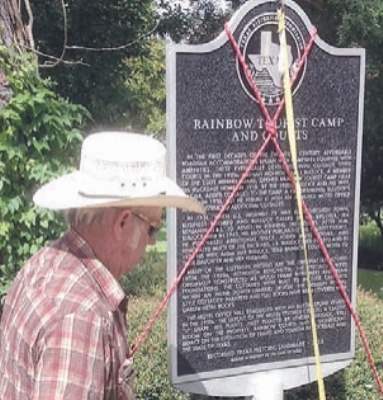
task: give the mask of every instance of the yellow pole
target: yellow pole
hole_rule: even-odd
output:
[[[297,205],[300,222],[300,229],[303,246],[308,295],[310,316],[313,343],[319,396],[319,400],[326,400],[326,396],[322,370],[321,366],[316,321],[314,304],[312,292],[311,278],[308,260],[307,244],[304,227],[304,220],[300,179],[298,168],[297,150],[294,120],[294,116],[291,86],[289,70],[286,34],[285,25],[285,13],[282,8],[278,10],[278,20],[280,44],[280,66],[282,67],[286,114],[288,135],[292,163],[295,176]]]

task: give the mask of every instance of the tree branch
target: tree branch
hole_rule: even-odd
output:
[[[41,56],[52,60],[59,61],[64,64],[71,65],[81,65],[85,66],[90,67],[90,64],[85,63],[82,61],[74,61],[61,59],[57,57],[44,53],[36,49],[31,48],[31,47],[24,45],[23,47],[28,50],[36,54]],[[39,64],[39,67],[44,68],[52,67],[50,66],[53,65],[53,63],[49,64]]]
[[[125,49],[129,47],[130,47],[143,39],[148,37],[154,33],[157,29],[161,21],[161,18],[159,18],[155,25],[150,31],[145,33],[138,37],[134,40],[126,44],[120,46],[114,47],[101,47],[97,48],[81,46],[66,46],[66,49],[71,50],[76,50],[91,51],[95,52],[108,51],[116,51]]]
[[[35,46],[33,35],[33,22],[34,20],[32,11],[29,0],[24,0],[24,4],[27,11],[28,17],[28,23],[26,26],[26,32],[29,42],[30,47],[32,48],[36,47]],[[20,0],[19,2],[19,8],[20,6]]]
[[[55,61],[51,62],[48,61],[42,64],[38,64],[40,68],[51,68],[55,67],[61,63],[68,65],[82,65],[90,67],[90,65],[81,61],[72,61],[64,59],[66,51],[67,45],[68,34],[67,23],[67,14],[65,5],[64,0],[61,0],[61,3],[63,15],[63,25],[64,35],[62,52],[59,57],[52,56],[42,52],[35,49],[30,48],[28,49],[39,55]],[[28,1],[30,0],[23,0]]]
[[[23,47],[36,54],[49,59],[53,61],[47,61],[39,65],[40,68],[51,68],[55,67],[61,63],[69,65],[82,65],[90,67],[90,65],[81,61],[72,61],[64,59],[67,50],[90,51],[94,52],[109,51],[116,51],[123,50],[152,35],[157,29],[161,21],[161,17],[157,20],[154,27],[149,31],[141,35],[134,40],[126,44],[115,47],[103,47],[97,48],[82,46],[67,46],[68,38],[67,11],[64,0],[60,0],[63,14],[63,29],[64,33],[63,46],[61,54],[59,57],[52,56],[35,49],[35,47],[32,30],[33,26],[33,16],[30,4],[30,0],[23,0],[28,14],[29,22],[27,26],[27,32],[30,45],[21,44]]]
[[[64,62],[64,57],[66,52],[67,46],[67,36],[68,38],[67,31],[67,18],[66,7],[64,1],[65,0],[61,0],[62,11],[63,13],[64,34],[64,35],[62,52],[59,58],[58,59],[57,57],[55,62],[49,62],[49,61],[41,65],[41,67],[46,68],[52,68],[56,66],[62,62]],[[51,58],[53,57],[48,57]]]

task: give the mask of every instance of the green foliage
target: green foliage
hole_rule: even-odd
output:
[[[222,6],[223,4],[221,0],[189,0],[189,2],[184,2],[182,6],[180,4],[170,0],[159,0],[159,6],[161,9],[162,20],[159,29],[159,33],[169,35],[174,42],[184,41],[195,44],[200,43],[207,42],[215,38],[223,29],[224,22],[226,18],[225,10]]]
[[[376,270],[383,270],[383,239],[380,231],[376,225],[370,219],[368,222],[360,226],[359,237],[359,267],[364,268]]]
[[[33,206],[32,195],[41,184],[68,170],[69,166],[74,164],[82,137],[78,129],[83,123],[87,113],[82,107],[73,105],[56,95],[52,90],[51,82],[41,79],[38,74],[35,59],[27,55],[17,56],[4,48],[0,48],[0,69],[5,72],[13,93],[10,103],[0,111],[0,297],[3,295],[10,281],[26,259],[48,240],[58,235],[63,229],[62,223],[51,213]]]
[[[155,251],[149,251],[139,266],[133,271],[122,279],[121,283],[129,297],[129,343],[131,344],[150,317],[152,313],[161,300],[165,293],[166,289],[165,254],[159,254]],[[161,400],[165,399],[178,400],[183,400],[189,398],[173,388],[170,383],[168,376],[167,369],[166,326],[166,313],[163,313],[159,321],[154,327],[154,329],[141,349],[135,356],[135,370],[137,375],[136,386],[137,399],[146,400]]]
[[[173,388],[169,380],[167,368],[166,326],[166,316],[164,313],[160,320],[155,326],[151,334],[140,351],[135,355],[135,369],[137,376],[135,390],[136,388],[137,399],[142,400],[185,400],[190,397],[182,393]],[[143,297],[131,299],[129,303],[129,321],[130,343],[134,340],[136,336],[143,326],[148,320],[152,311],[153,311],[160,300],[160,295],[152,297]]]
[[[129,99],[129,110],[125,115],[125,121],[134,129],[143,129],[159,137],[164,137],[165,133],[165,119],[166,101],[165,78],[165,48],[163,40],[151,40],[148,46],[148,53],[144,56],[135,57],[126,59],[124,64],[131,73],[125,82],[126,95]]]
[[[379,230],[371,221],[367,221],[367,223],[360,225],[359,231],[359,235],[360,245],[367,248],[371,248],[380,249],[383,251],[383,245]]]
[[[383,90],[383,54],[381,50],[383,45],[383,3],[379,0],[354,0],[347,2],[336,0],[328,0],[330,4],[340,21],[337,31],[338,35],[338,46],[356,46],[366,48],[367,60],[365,115],[363,150],[362,201],[362,205],[364,209],[376,222],[380,229],[383,237],[383,228],[381,219],[380,210],[383,206],[383,160],[381,153],[383,146],[383,137],[381,133],[383,126],[383,118],[382,114],[383,100],[381,94]]]
[[[165,254],[160,254],[156,250],[152,251],[148,251],[140,264],[130,273],[122,277],[121,282],[120,282],[126,293],[130,296],[153,296],[165,290],[165,273],[164,269],[165,261]]]
[[[139,352],[135,355],[135,367],[137,374],[136,390],[138,400],[185,400],[190,399],[207,400],[213,398],[204,396],[192,396],[176,391],[169,382],[166,333],[166,317],[165,312],[155,326],[151,334]],[[165,293],[165,257],[150,256],[132,273],[140,275],[140,280],[133,278],[134,283],[134,290],[128,289],[130,295],[128,321],[129,325],[129,342],[132,343],[145,324]],[[379,396],[364,353],[357,338],[356,356],[350,367],[325,379],[327,400],[379,400]],[[358,290],[358,310],[368,337],[379,372],[382,376],[383,338],[381,334],[383,330],[383,302],[374,295]],[[317,400],[318,396],[316,383],[285,392],[285,400]],[[153,273],[158,277],[153,279]]]
[[[65,52],[64,59],[76,63],[68,64],[61,63],[54,68],[45,68],[41,70],[44,76],[48,76],[58,83],[57,89],[60,94],[75,103],[84,105],[92,114],[95,126],[115,126],[120,123],[120,118],[127,108],[129,99],[124,94],[124,81],[129,72],[121,63],[125,58],[145,53],[147,38],[142,38],[156,26],[154,1],[150,0],[67,0],[66,4],[67,20],[66,30],[68,47]],[[60,3],[46,0],[34,0],[32,4],[34,15],[34,34],[38,48],[41,52],[58,57],[62,54],[65,28]],[[115,48],[129,44],[130,45],[119,50],[111,51],[91,51],[83,48]],[[42,56],[39,63],[51,62],[51,60]],[[79,46],[83,49],[74,49],[70,46]]]
[[[381,51],[383,43],[383,4],[381,0],[353,0],[349,1],[337,0],[323,0],[319,2],[310,2],[306,0],[297,0],[317,26],[319,35],[330,44],[340,47],[361,47],[366,49],[366,65],[367,69],[365,91],[365,106],[362,177],[361,203],[363,211],[367,213],[377,224],[383,238],[383,223],[381,213],[383,206],[383,160],[381,153],[383,146],[383,137],[381,133],[383,126],[383,116],[381,112],[383,105],[383,99],[381,95],[383,88],[383,52]]]

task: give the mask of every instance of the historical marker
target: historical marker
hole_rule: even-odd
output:
[[[305,272],[294,193],[273,147],[269,146],[236,199],[185,278],[171,304],[169,334],[172,379],[179,387],[196,392],[223,377],[249,377],[264,371],[292,371],[314,364]],[[203,201],[209,211],[205,217],[181,213],[170,213],[169,282],[173,279],[244,171],[252,153],[258,151],[266,136],[265,119],[225,32],[215,40],[203,45],[169,45],[167,51],[168,117],[168,141],[171,175],[192,195]],[[300,171],[303,196],[350,296],[355,304],[364,84],[364,49],[335,49],[317,38],[293,87],[293,96]],[[274,114],[283,96],[281,76],[278,66],[280,52],[277,28],[276,1],[249,1],[233,16],[229,26],[248,65],[270,113]],[[320,348],[325,375],[345,366],[354,356],[354,326],[310,230],[306,225]],[[286,24],[290,70],[294,72],[313,31],[310,20],[294,2],[286,1]],[[288,159],[287,123],[284,112],[276,125],[278,141]],[[220,388],[206,390],[211,394],[220,394]],[[302,384],[311,380],[312,376],[302,379]]]

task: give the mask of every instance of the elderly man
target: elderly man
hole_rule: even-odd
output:
[[[124,312],[125,296],[117,280],[124,274],[132,270],[141,258],[147,245],[154,243],[154,236],[160,225],[162,207],[171,206],[202,213],[203,208],[199,202],[189,197],[165,175],[165,150],[161,143],[147,136],[128,133],[104,132],[88,136],[82,146],[80,170],[56,179],[42,187],[34,196],[35,204],[46,208],[65,211],[71,229],[61,238],[42,249],[30,259],[18,274],[6,297],[0,327],[0,399],[12,400],[71,399],[133,399],[131,360],[127,359],[126,325]]]

